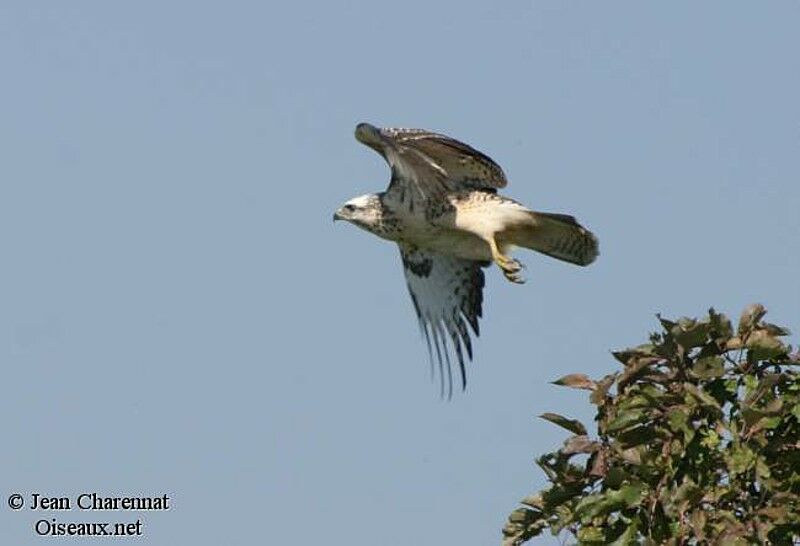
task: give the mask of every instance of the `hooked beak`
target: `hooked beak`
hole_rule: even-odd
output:
[[[338,220],[343,220],[344,218],[342,214],[341,213],[341,209],[334,212],[333,217],[333,222],[335,222]]]

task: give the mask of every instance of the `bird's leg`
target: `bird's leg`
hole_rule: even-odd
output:
[[[488,240],[493,260],[501,269],[508,280],[515,283],[520,284],[524,283],[525,281],[521,274],[521,272],[524,267],[522,263],[512,258],[501,253],[493,236]]]

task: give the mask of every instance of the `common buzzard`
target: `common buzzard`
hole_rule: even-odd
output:
[[[391,180],[385,192],[360,196],[350,200],[335,212],[333,220],[345,220],[371,233],[398,244],[408,287],[433,366],[435,353],[439,371],[441,395],[452,396],[451,349],[459,365],[462,389],[466,388],[465,354],[472,360],[472,346],[468,324],[477,338],[482,310],[483,268],[494,262],[510,282],[523,283],[522,264],[508,255],[513,247],[524,247],[582,267],[592,263],[598,255],[598,239],[569,215],[531,211],[516,201],[499,195],[497,190],[506,186],[507,180],[501,168],[489,157],[469,146],[447,136],[419,129],[379,128],[363,122],[355,130],[356,139],[381,154],[391,167]]]

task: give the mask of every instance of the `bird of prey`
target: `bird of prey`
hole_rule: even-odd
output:
[[[452,396],[451,350],[459,366],[462,390],[466,388],[465,355],[472,360],[472,344],[468,325],[476,337],[480,334],[478,320],[482,313],[483,268],[495,263],[510,282],[523,283],[522,264],[508,255],[514,247],[524,247],[573,264],[587,266],[598,257],[598,239],[569,215],[533,211],[496,192],[508,184],[504,172],[492,159],[468,145],[447,136],[421,129],[380,128],[361,122],[355,129],[355,139],[381,154],[391,167],[391,178],[387,191],[354,197],[335,212],[333,220],[345,220],[381,238],[398,243],[408,287],[422,333],[426,341],[433,371],[435,352],[438,365],[441,395]]]

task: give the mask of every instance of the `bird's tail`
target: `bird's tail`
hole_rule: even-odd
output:
[[[575,218],[570,215],[530,211],[530,221],[522,228],[515,229],[510,243],[540,252],[554,258],[582,266],[590,265],[599,255],[598,241],[594,234],[579,224]]]

